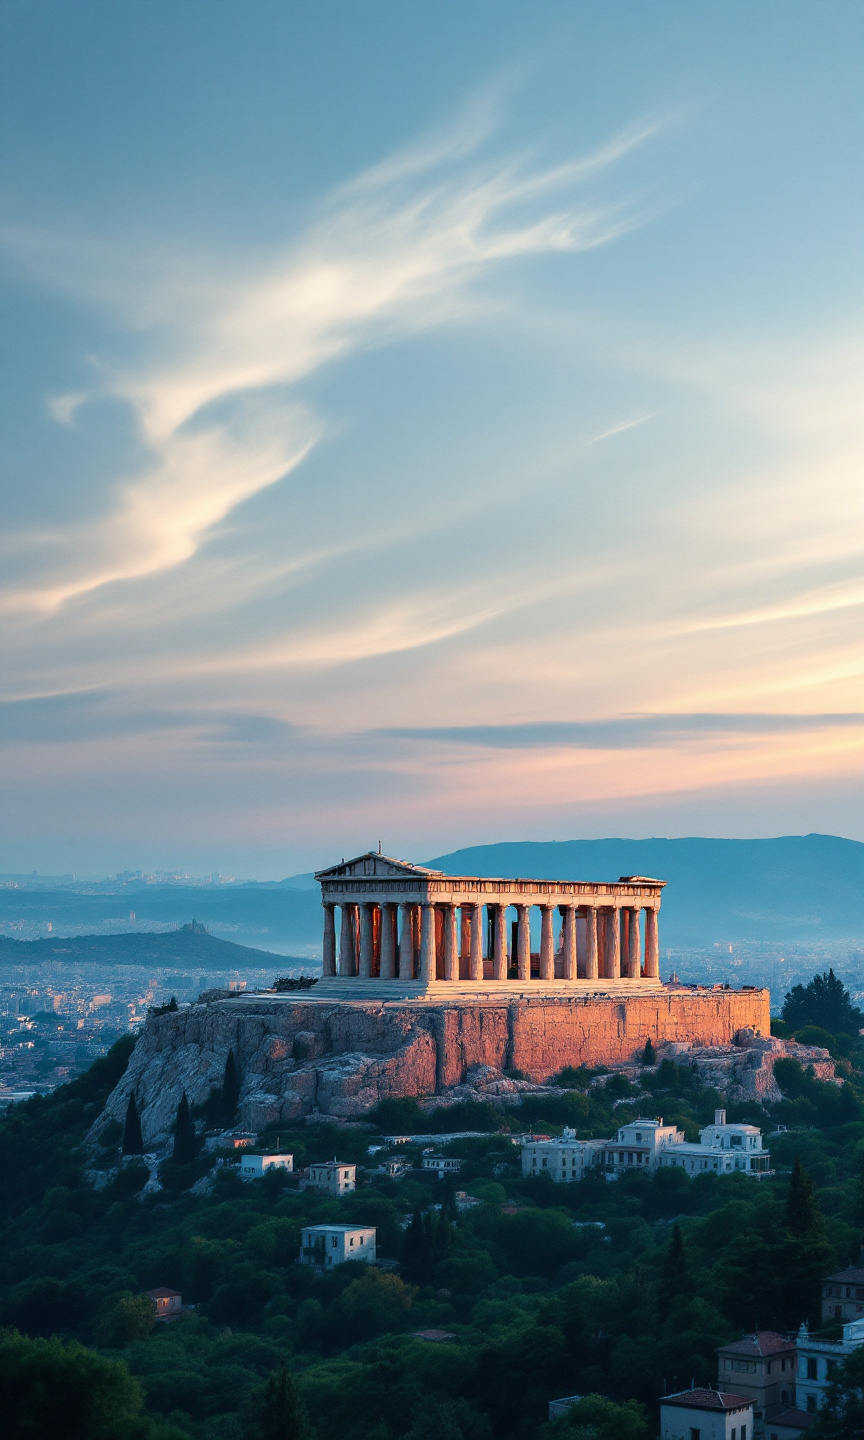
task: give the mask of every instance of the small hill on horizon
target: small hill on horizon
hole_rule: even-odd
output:
[[[609,881],[632,873],[668,881],[661,912],[661,945],[699,946],[725,940],[800,942],[843,939],[859,940],[864,934],[864,843],[835,836],[811,834],[752,840],[702,838],[577,840],[553,842],[510,842],[464,848],[425,862],[448,873],[487,876]]]
[[[85,935],[66,937],[48,937],[26,941],[0,936],[0,963],[15,964],[40,963],[114,965],[153,965],[162,968],[178,967],[205,971],[284,968],[286,961],[291,964],[304,964],[302,958],[283,955],[222,940],[209,934],[205,927],[194,921],[177,930],[157,933],[133,932],[104,935]]]

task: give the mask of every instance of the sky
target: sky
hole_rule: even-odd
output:
[[[0,871],[106,873],[133,867],[275,878],[375,846],[417,860],[471,843],[627,835],[762,835],[823,831],[864,839],[864,575],[862,217],[864,10],[855,0],[710,1],[288,0],[5,0],[0,12],[0,488]]]

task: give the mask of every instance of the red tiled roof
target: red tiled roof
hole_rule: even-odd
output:
[[[817,1418],[815,1413],[807,1412],[793,1406],[772,1414],[768,1425],[776,1424],[781,1426],[796,1427],[804,1429],[809,1428]]]
[[[752,1398],[738,1394],[708,1389],[698,1388],[661,1398],[661,1405],[668,1404],[691,1408],[715,1411],[729,1411],[753,1406]]]
[[[795,1341],[774,1332],[756,1332],[737,1341],[718,1347],[719,1352],[751,1357],[767,1357],[784,1351],[791,1352],[795,1347]]]
[[[837,1282],[842,1282],[861,1285],[864,1284],[864,1269],[854,1266],[850,1266],[838,1272],[833,1273],[824,1279],[822,1283]]]

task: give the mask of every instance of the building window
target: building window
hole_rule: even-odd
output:
[[[818,1377],[817,1359],[808,1358],[806,1363],[807,1365],[807,1380],[816,1380]]]
[[[810,1393],[806,1398],[806,1407],[807,1413],[815,1413],[817,1408],[816,1396]]]
[[[700,1428],[694,1427],[690,1427],[690,1440],[701,1440],[701,1432]]]
[[[331,1236],[331,1244],[333,1248],[338,1248],[338,1239],[336,1235]]]

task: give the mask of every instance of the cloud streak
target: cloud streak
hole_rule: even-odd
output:
[[[52,536],[32,534],[20,542],[34,554],[48,542],[50,577],[6,592],[2,608],[50,611],[109,584],[154,574],[186,561],[237,506],[286,476],[302,462],[322,434],[323,423],[290,403],[291,386],[362,346],[376,345],[455,316],[465,303],[465,287],[500,262],[557,251],[578,252],[606,244],[640,222],[633,208],[580,195],[580,189],[651,138],[661,126],[655,121],[630,127],[587,156],[553,168],[533,169],[514,159],[483,161],[476,154],[484,127],[440,137],[373,167],[330,197],[308,229],[268,266],[207,281],[207,262],[158,334],[159,362],[108,370],[93,398],[111,395],[127,402],[153,459],[145,472],[117,486],[113,508],[95,521]],[[90,397],[78,392],[50,401],[57,422],[71,425]],[[126,312],[139,310],[134,278],[127,276]],[[168,264],[163,287],[177,295],[177,276]],[[157,315],[171,313],[171,304],[150,299]],[[112,293],[124,287],[116,277],[105,285]]]

